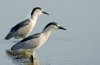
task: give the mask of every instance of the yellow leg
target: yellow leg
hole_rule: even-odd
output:
[[[29,57],[31,56],[33,52],[31,50],[27,49],[25,49],[24,52],[25,55]]]
[[[34,65],[34,64],[35,52],[33,48],[33,50],[25,49],[24,51],[26,56],[28,56],[31,63]]]
[[[35,56],[35,51],[33,51],[33,54],[32,52],[29,58],[30,62],[30,65],[33,64],[31,65],[35,65],[35,60],[34,62]]]

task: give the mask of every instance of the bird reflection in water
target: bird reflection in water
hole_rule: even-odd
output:
[[[9,57],[10,57],[15,65],[40,65],[39,61],[35,55],[34,59],[32,55],[31,56],[27,55],[23,52],[19,52],[19,54],[17,51],[17,53],[10,50],[6,50],[6,52],[8,56]]]

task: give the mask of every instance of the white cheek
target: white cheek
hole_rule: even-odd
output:
[[[42,13],[42,11],[40,10],[36,10],[35,13],[38,13],[36,14],[41,15]]]
[[[40,15],[43,14],[41,10],[39,13]]]
[[[50,26],[49,29],[54,30],[59,29],[57,27],[53,25],[54,26]]]
[[[53,26],[54,29],[58,29],[58,27],[57,26]]]

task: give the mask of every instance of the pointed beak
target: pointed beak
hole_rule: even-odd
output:
[[[63,30],[67,30],[66,29],[60,26],[58,28]]]
[[[44,11],[41,13],[48,15],[50,15],[46,12]]]

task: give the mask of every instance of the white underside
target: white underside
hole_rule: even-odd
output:
[[[30,20],[31,22],[27,25],[22,28],[19,29],[17,34],[15,38],[23,38],[29,35],[32,31],[36,23],[37,22],[31,19]]]

